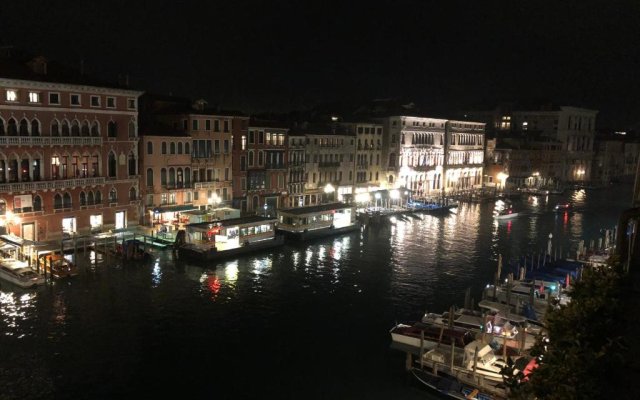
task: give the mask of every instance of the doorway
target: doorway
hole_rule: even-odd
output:
[[[126,228],[126,211],[120,211],[115,213],[115,229],[122,229]]]
[[[35,241],[35,223],[31,222],[32,223],[26,223],[22,224],[22,238],[26,240]]]

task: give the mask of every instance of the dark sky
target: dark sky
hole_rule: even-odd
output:
[[[410,99],[441,115],[476,105],[492,105],[499,101],[538,100],[600,109],[601,125],[623,128],[640,122],[640,1],[475,1],[326,1],[308,0],[286,1],[179,1],[175,0],[65,1],[1,0],[0,5],[0,31],[4,42],[75,65],[84,59],[85,70],[107,78],[129,73],[131,83],[141,89],[205,99],[228,108],[240,108],[248,112],[299,108],[323,102],[344,101],[352,104],[375,98],[394,97]]]

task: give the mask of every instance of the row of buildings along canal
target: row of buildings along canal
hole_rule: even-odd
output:
[[[207,105],[207,101],[146,94],[123,85],[103,83],[46,59],[5,51],[0,56],[4,76],[0,76],[0,223],[4,232],[26,240],[43,242],[142,225],[161,231],[175,231],[185,222],[180,213],[192,210],[210,211],[218,217],[238,210],[242,215],[260,213],[273,215],[277,209],[316,205],[332,201],[375,203],[374,191],[402,190],[419,199],[524,186],[544,186],[593,181],[594,176],[596,111],[571,107],[513,113],[512,127],[521,118],[517,147],[502,128],[495,139],[487,140],[486,132],[497,133],[494,113],[480,113],[475,121],[420,116],[409,108],[402,113],[390,106],[383,112],[370,112],[352,120],[340,114],[325,113],[322,117],[288,122],[261,119]],[[634,143],[626,143],[624,168],[615,170],[617,175],[630,174],[638,153]]]

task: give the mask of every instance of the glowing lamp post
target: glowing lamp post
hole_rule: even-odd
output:
[[[332,194],[333,193],[335,192],[335,188],[329,182],[324,188],[324,192],[328,202],[330,196],[333,197]],[[333,199],[334,198],[330,199],[333,200]]]
[[[389,191],[390,198],[391,200],[395,200],[397,201],[400,197],[400,192],[396,189]]]
[[[220,202],[220,199],[216,193],[213,193],[211,197],[208,198],[208,203],[211,209],[217,208]]]
[[[266,202],[265,203],[263,207],[264,209],[264,214],[265,218],[267,216],[267,212],[268,206]]]

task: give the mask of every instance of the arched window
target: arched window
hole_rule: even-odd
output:
[[[109,121],[108,124],[107,128],[108,132],[108,137],[112,137],[113,138],[117,137],[117,125],[115,121]]]
[[[88,194],[87,199],[88,205],[93,205],[95,202],[94,194],[93,191],[89,191]]]
[[[153,184],[154,178],[153,168],[148,168],[146,172],[146,183],[147,187],[153,187],[154,183]]]
[[[35,195],[33,199],[33,210],[36,211],[42,211],[42,199],[39,195]]]
[[[260,207],[259,200],[258,196],[253,196],[252,204],[254,209],[255,210],[256,210]]]
[[[184,153],[187,154],[191,154],[190,151],[190,146],[189,142],[186,142],[184,146]]]
[[[94,137],[100,136],[100,133],[99,122],[94,120],[91,126],[91,136],[96,136]]]
[[[63,196],[63,208],[71,208],[72,206],[70,193],[65,192]]]
[[[128,127],[128,131],[129,137],[136,137],[136,126],[134,121],[130,121]]]
[[[89,122],[85,120],[82,124],[81,131],[81,135],[85,137],[91,136],[90,135],[90,129]]]
[[[62,197],[59,193],[54,196],[54,209],[61,209],[63,206],[63,202]]]
[[[168,185],[171,187],[175,187],[175,170],[172,166],[170,169],[169,167],[169,175],[168,179],[169,179]]]
[[[40,136],[40,129],[39,122],[35,119],[33,119],[31,123],[31,135],[34,136]]]
[[[50,135],[54,137],[56,137],[60,136],[60,126],[57,120],[54,119],[51,123],[50,130]]]
[[[8,122],[8,126],[7,133],[8,131],[8,136],[16,136],[18,135],[17,124],[16,120],[12,118],[10,118]]]
[[[178,142],[177,145],[177,154],[182,154],[183,152],[183,146],[182,142]]]
[[[264,161],[264,155],[262,151],[259,151],[258,154],[258,165],[261,166],[263,165]]]
[[[85,206],[87,205],[87,201],[86,194],[84,191],[81,191],[79,197],[80,202],[80,206]]]
[[[26,119],[22,119],[20,123],[20,127],[19,130],[20,136],[29,136],[29,124],[27,120]]]
[[[109,192],[109,202],[112,203],[117,203],[117,192],[115,188],[112,188]]]
[[[137,200],[137,193],[135,188],[133,187],[131,187],[129,191],[129,199],[130,201],[134,201]]]
[[[177,168],[176,171],[176,184],[178,188],[180,188],[184,187],[184,179],[183,172],[182,168]]]
[[[153,143],[151,142],[147,142],[147,153],[148,155],[152,155],[153,153]]]
[[[6,135],[4,122],[0,117],[0,136],[4,136]]]
[[[170,154],[175,154],[176,152],[176,146],[174,142],[171,142],[170,145]]]
[[[396,165],[396,157],[395,153],[391,153],[389,156],[389,167],[395,167]]]
[[[109,153],[108,162],[108,177],[116,177],[117,171],[117,165],[115,153],[111,152]]]
[[[95,195],[95,204],[102,204],[102,197],[101,192],[100,190],[96,190]]]
[[[253,151],[249,151],[248,154],[248,164],[249,166],[253,166],[254,164],[254,155]]]
[[[185,175],[184,177],[185,187],[190,187],[191,179],[191,170],[188,166],[186,169],[185,167]]]
[[[167,146],[166,142],[162,142],[161,149],[161,154],[167,154]]]
[[[137,171],[136,170],[137,164],[136,159],[133,153],[129,153],[128,166],[128,175],[131,176],[137,175]]]
[[[71,136],[76,137],[80,136],[80,125],[78,121],[77,120],[73,120],[71,124]]]
[[[69,124],[67,120],[63,120],[62,123],[62,135],[60,136],[66,137],[70,136],[70,131]]]
[[[167,182],[167,170],[164,168],[162,168],[161,171],[161,185],[166,186]]]

